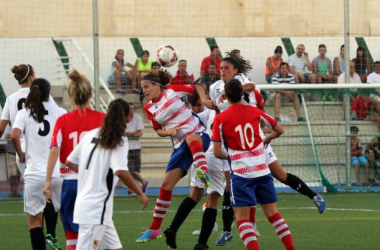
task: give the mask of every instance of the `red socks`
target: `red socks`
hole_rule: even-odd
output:
[[[197,167],[201,169],[205,172],[208,173],[207,163],[204,151],[202,147],[201,143],[196,140],[194,140],[190,142],[189,147],[192,153],[193,159],[194,159],[194,163],[196,163]]]
[[[65,231],[66,237],[66,250],[75,250],[76,248],[77,241],[78,237],[78,232],[75,232],[67,230]]]
[[[168,209],[170,205],[172,196],[172,191],[170,191],[166,190],[162,188],[161,187],[159,196],[157,199],[155,209],[154,208],[153,220],[149,229],[157,230],[160,229],[161,224]]]
[[[291,234],[287,224],[280,214],[280,213],[277,212],[277,213],[273,215],[268,219],[270,223],[271,223],[280,239],[287,250],[295,250],[295,249]]]
[[[256,235],[254,231],[253,226],[250,222],[249,220],[241,220],[237,222],[237,225],[239,232],[240,237],[244,243],[246,247],[246,249],[251,250],[258,250],[260,249],[257,241]]]

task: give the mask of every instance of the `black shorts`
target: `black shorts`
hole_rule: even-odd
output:
[[[128,155],[128,167],[130,172],[140,172],[141,168],[141,149],[137,149],[133,150],[129,150]]]

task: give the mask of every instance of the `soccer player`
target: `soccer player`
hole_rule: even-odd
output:
[[[21,163],[26,163],[26,167],[24,177],[25,181],[24,194],[24,210],[27,214],[30,231],[31,242],[33,250],[38,250],[45,249],[45,238],[42,227],[42,223],[43,211],[46,205],[46,202],[42,191],[46,174],[47,164],[49,152],[49,147],[52,135],[52,131],[58,118],[67,112],[63,109],[58,107],[55,103],[49,102],[50,83],[44,79],[40,78],[33,81],[30,88],[30,92],[27,97],[25,105],[25,109],[20,110],[17,114],[12,130],[11,139]],[[52,193],[50,201],[56,214],[60,210],[60,201],[59,203],[62,182],[58,169],[53,173],[52,184]],[[20,140],[23,133],[25,134],[25,155],[22,149]],[[55,217],[54,230],[56,225],[57,217]]]
[[[232,79],[225,83],[225,92],[228,99],[229,108],[215,117],[213,128],[212,139],[214,143],[214,155],[219,158],[228,160],[231,170],[230,196],[235,215],[240,236],[247,249],[251,250],[259,248],[253,226],[250,222],[250,211],[252,206],[260,203],[264,213],[274,228],[286,249],[295,249],[290,231],[286,223],[278,212],[276,205],[277,199],[273,179],[266,160],[264,148],[274,139],[280,136],[284,130],[274,119],[257,108],[241,104],[241,97],[243,90],[240,80]],[[263,141],[260,135],[260,123],[265,123],[267,127],[271,128],[272,132]],[[222,139],[227,148],[228,154],[222,151]]]
[[[128,162],[126,154],[128,151],[128,140],[125,134],[128,118],[129,110],[129,106],[127,102],[121,99],[116,99],[110,103],[106,117],[103,124],[100,128],[89,131],[67,158],[66,165],[70,167],[73,171],[78,172],[78,192],[74,212],[74,222],[79,224],[79,235],[76,250],[82,250],[97,249],[122,250],[122,246],[112,218],[113,214],[113,201],[114,191],[119,179],[136,193],[143,205],[143,209],[147,207],[148,203],[148,199],[134,181],[132,176],[128,170]]]
[[[34,70],[32,66],[28,64],[21,64],[19,65],[15,65],[11,70],[20,87],[20,89],[11,95],[7,97],[3,110],[0,123],[0,137],[1,137],[8,123],[13,126],[18,111],[24,108],[26,99],[30,91],[31,82],[36,79]],[[59,244],[55,238],[53,239],[51,235],[55,235],[55,232],[58,215],[55,210],[51,203],[47,203],[44,212],[44,218],[46,223],[47,229],[46,240],[50,245],[53,240],[57,247]],[[21,163],[17,154],[16,155],[16,163],[20,173],[24,177],[25,167],[25,163]],[[17,189],[20,179],[20,175],[12,175],[9,179],[14,180],[15,184],[15,188]],[[22,151],[25,152],[25,139],[23,133],[20,138]],[[54,99],[50,95],[49,102],[55,105]],[[14,147],[10,145],[12,148]]]
[[[161,237],[161,232],[160,228],[164,217],[171,203],[172,191],[178,181],[186,175],[193,161],[197,164],[196,174],[203,182],[206,187],[208,186],[207,163],[205,153],[209,145],[210,140],[208,135],[204,133],[205,127],[200,121],[199,117],[195,116],[191,110],[181,98],[194,93],[195,89],[193,85],[167,85],[170,80],[169,75],[164,71],[159,71],[158,74],[149,74],[143,77],[141,84],[142,89],[145,96],[149,101],[145,106],[145,111],[149,120],[151,120],[153,128],[160,137],[170,136],[172,140],[174,149],[169,161],[167,167],[153,214],[153,220],[148,230],[139,238],[135,241],[140,243]],[[183,201],[178,211],[184,219],[195,206],[196,202],[188,196]],[[172,232],[167,231],[165,236]]]
[[[56,171],[55,167],[58,157],[60,164],[59,171],[63,179],[61,199],[61,208],[60,212],[66,238],[66,250],[75,249],[78,236],[78,225],[73,222],[73,218],[74,206],[77,194],[77,173],[73,171],[65,165],[67,157],[88,131],[99,128],[104,118],[105,114],[95,111],[90,108],[90,102],[92,95],[92,89],[90,81],[76,70],[73,70],[69,75],[70,80],[68,86],[68,92],[71,100],[74,106],[74,110],[66,114],[59,118],[54,128],[52,140],[50,146],[49,158],[44,190],[44,194],[47,200],[51,199],[52,192],[51,181],[52,174]]]

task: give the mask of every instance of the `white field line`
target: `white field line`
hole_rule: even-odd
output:
[[[380,209],[361,209],[341,208],[327,208],[327,210],[332,211],[342,211],[363,212],[371,212],[369,213],[376,212],[380,212]],[[140,211],[114,211],[114,214],[132,214],[149,213],[153,213],[153,211],[151,210],[144,210]],[[313,207],[279,207],[278,209],[279,211],[284,210],[314,210],[317,208]],[[26,214],[24,213],[0,213],[0,217],[13,216],[23,216]],[[168,210],[167,212],[169,213],[173,213],[177,211],[178,210]],[[204,211],[199,209],[197,210],[192,210],[192,212],[202,212]],[[221,208],[217,210],[221,211]]]

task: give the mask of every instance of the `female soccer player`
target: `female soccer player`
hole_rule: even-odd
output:
[[[40,250],[45,248],[45,238],[42,227],[42,213],[46,205],[46,202],[42,191],[46,174],[47,164],[49,152],[49,147],[52,135],[52,131],[58,118],[67,112],[63,109],[58,107],[55,103],[49,102],[50,83],[44,79],[40,78],[33,81],[30,88],[30,92],[27,97],[25,105],[26,108],[18,112],[12,129],[11,140],[14,146],[20,161],[26,163],[26,168],[24,177],[25,181],[24,194],[24,210],[27,214],[28,221],[30,229],[30,233],[32,248]],[[58,168],[53,174],[51,202],[54,207],[56,213],[61,206],[59,202],[61,189],[62,180],[59,176]],[[23,132],[25,135],[25,155],[22,149],[20,139]]]
[[[213,132],[212,139],[214,143],[214,155],[219,158],[224,159],[228,158],[231,170],[231,181],[230,188],[231,204],[233,207],[240,236],[247,249],[251,250],[259,248],[253,226],[250,222],[250,207],[255,206],[257,202],[261,204],[262,209],[278,235],[286,249],[295,249],[289,229],[286,223],[277,210],[276,205],[277,199],[273,179],[266,161],[264,148],[274,139],[280,136],[284,130],[274,119],[255,107],[248,106],[241,103],[241,97],[243,93],[241,82],[235,79],[231,79],[225,83],[225,92],[228,98],[229,108],[225,111],[216,116],[213,126]],[[264,123],[273,131],[263,141],[260,135],[260,123]],[[224,142],[227,147],[228,154],[222,152],[222,137]]]
[[[196,175],[200,177],[206,186],[208,186],[207,163],[204,152],[208,148],[210,140],[208,135],[204,133],[205,128],[200,121],[187,106],[181,98],[187,95],[192,94],[196,91],[193,85],[167,85],[170,81],[169,75],[164,71],[159,71],[158,74],[151,73],[143,77],[141,84],[142,89],[145,96],[149,101],[145,106],[145,110],[148,118],[152,122],[153,128],[159,136],[170,136],[173,142],[174,150],[169,160],[155,208],[153,216],[153,220],[149,228],[136,242],[146,242],[161,236],[161,232],[160,227],[164,217],[170,205],[172,195],[172,191],[178,181],[187,174],[187,172],[193,161],[197,164]],[[179,209],[184,218],[196,206],[196,202],[188,196],[181,204]],[[165,231],[166,236],[167,234],[174,233],[170,231]]]
[[[124,136],[129,113],[129,106],[127,102],[121,99],[116,99],[110,103],[102,128],[89,131],[67,158],[66,165],[70,167],[73,171],[78,172],[78,193],[74,211],[74,222],[79,224],[79,234],[77,246],[77,250],[99,249],[122,250],[122,246],[112,218],[113,214],[113,201],[114,191],[119,179],[135,192],[143,205],[143,209],[147,207],[148,203],[148,199],[134,181],[128,170],[128,162],[126,154],[128,153],[128,139]]]
[[[92,95],[92,89],[90,81],[83,75],[74,69],[69,75],[70,81],[68,85],[68,92],[71,100],[74,106],[74,110],[66,114],[59,118],[54,129],[50,149],[48,165],[44,190],[44,194],[47,200],[51,199],[52,192],[51,185],[51,179],[52,175],[55,170],[55,164],[59,158],[60,165],[59,170],[63,180],[61,199],[61,211],[60,209],[61,218],[65,232],[67,250],[75,249],[78,236],[78,225],[73,222],[74,205],[76,200],[77,192],[77,173],[73,171],[65,165],[66,159],[75,147],[88,131],[92,130],[101,126],[105,114],[95,111],[90,108],[90,102]]]

